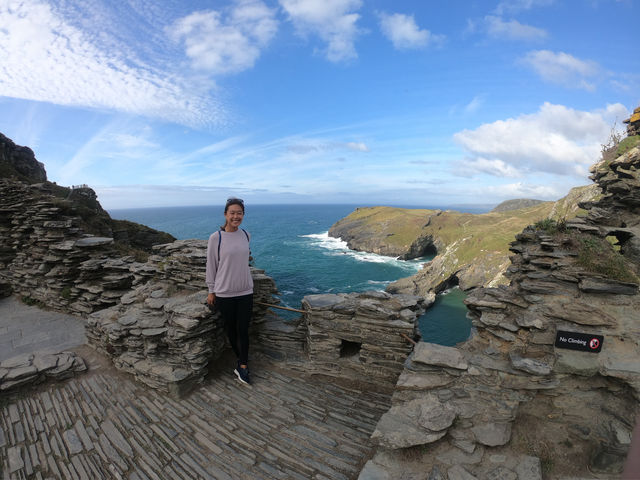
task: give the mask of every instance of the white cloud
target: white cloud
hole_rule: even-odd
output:
[[[368,152],[370,151],[367,145],[363,142],[337,142],[324,139],[304,139],[296,138],[294,143],[288,144],[286,147],[286,151],[297,155],[305,155],[318,153],[341,149],[346,149],[358,152]]]
[[[506,13],[512,13],[531,9],[532,8],[540,6],[540,7],[547,6],[553,4],[556,0],[502,0],[498,5],[494,11],[499,15]]]
[[[385,36],[390,39],[396,49],[401,49],[422,48],[427,46],[431,43],[440,43],[445,37],[433,34],[428,30],[419,28],[415,21],[414,16],[397,13],[393,14],[379,13],[381,29]]]
[[[476,96],[464,107],[464,111],[467,113],[473,113],[477,111],[482,105],[484,102],[484,98],[481,96]]]
[[[522,24],[516,20],[504,21],[501,17],[488,15],[484,19],[484,25],[488,35],[494,38],[502,39],[525,40],[530,41],[541,40],[547,37],[547,33],[545,30],[531,26]]]
[[[605,109],[589,112],[575,110],[564,106],[544,103],[538,112],[482,125],[474,130],[464,130],[454,135],[454,140],[467,150],[470,158],[461,163],[462,168],[467,168],[497,176],[513,177],[535,172],[540,172],[586,178],[589,166],[597,161],[600,154],[601,146],[607,139],[615,119],[625,118],[627,109],[619,104],[608,105]]]
[[[277,31],[277,22],[274,17],[274,13],[263,2],[255,0],[237,0],[225,17],[220,12],[211,10],[195,12],[174,22],[167,30],[171,38],[178,42],[183,42],[186,54],[191,60],[194,68],[217,74],[236,73],[251,68],[260,55],[262,49],[266,47]]]
[[[478,173],[485,173],[493,176],[506,177],[520,177],[522,176],[520,171],[514,167],[499,159],[489,159],[482,157],[475,157],[477,158],[461,161],[454,173],[459,176],[467,176],[471,177]]]
[[[361,142],[349,142],[344,145],[349,149],[355,151],[365,152],[369,152],[370,151],[368,147],[365,143]]]
[[[554,52],[547,50],[538,50],[527,53],[521,62],[530,67],[546,81],[563,85],[567,87],[576,87],[591,91],[595,90],[595,86],[591,79],[600,72],[600,68],[596,62],[581,60],[569,54],[562,52]]]
[[[546,200],[556,200],[567,194],[566,187],[558,187],[547,185],[537,185],[525,184],[521,182],[516,183],[506,184],[494,186],[487,186],[478,190],[478,195],[485,198],[487,197],[508,199],[519,198],[532,198]]]
[[[68,22],[62,11],[57,11],[51,6],[38,0],[26,0],[19,3],[0,2],[0,96],[48,102],[56,104],[106,109],[158,118],[191,126],[225,122],[224,108],[218,103],[199,93],[175,76],[159,71],[137,61],[126,53],[110,47],[119,43],[108,39],[110,34],[103,26],[88,25],[103,34],[95,36],[95,31],[82,30]]]
[[[357,58],[357,54],[354,44],[356,38],[360,32],[356,24],[361,15],[354,12],[362,6],[362,0],[279,0],[280,4],[295,26],[300,35],[305,36],[311,34],[318,35],[327,45],[325,52],[326,58],[333,62],[340,62]]]

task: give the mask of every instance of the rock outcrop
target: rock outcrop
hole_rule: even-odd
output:
[[[425,478],[426,471],[430,478],[468,479],[495,478],[526,479],[583,477],[591,472],[609,476],[619,473],[630,444],[631,434],[640,405],[640,336],[637,313],[640,308],[639,282],[640,262],[637,253],[640,219],[640,149],[636,148],[612,162],[592,167],[593,177],[603,192],[602,199],[582,205],[589,210],[587,217],[565,222],[546,221],[525,229],[510,246],[513,254],[507,273],[509,286],[476,289],[466,299],[476,334],[457,348],[421,343],[414,349],[399,379],[390,409],[381,419],[372,438],[380,446],[376,455],[364,468],[360,478]]]
[[[627,136],[630,137],[640,135],[640,107],[634,109],[633,114],[627,119],[622,122],[627,124],[626,131],[627,129]]]
[[[16,145],[12,140],[0,133],[0,178],[7,177],[11,177],[17,180],[33,183],[45,182],[47,178],[44,164],[36,160],[33,152],[30,148]]]

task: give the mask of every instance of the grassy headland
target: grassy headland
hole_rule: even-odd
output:
[[[503,273],[509,265],[509,245],[526,226],[547,218],[570,219],[585,212],[578,207],[579,202],[593,200],[599,196],[599,189],[594,185],[573,188],[567,196],[556,202],[544,202],[524,208],[480,214],[463,213],[449,210],[408,209],[387,207],[359,208],[333,226],[329,234],[347,241],[351,249],[409,258],[417,258],[426,254],[436,254],[435,258],[414,276],[395,282],[389,286],[389,290],[424,295],[431,291],[438,292],[457,283],[464,289],[507,283]]]

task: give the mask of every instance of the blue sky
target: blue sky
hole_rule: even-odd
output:
[[[495,203],[512,198],[559,199],[573,186],[588,184],[588,167],[597,160],[615,122],[618,126],[640,102],[640,62],[636,36],[640,7],[635,0],[392,1],[388,0],[136,0],[79,2],[71,0],[0,0],[0,131],[19,144],[31,147],[46,167],[49,179],[63,185],[90,184],[105,208],[220,204],[232,194],[250,203],[337,203],[432,206]]]

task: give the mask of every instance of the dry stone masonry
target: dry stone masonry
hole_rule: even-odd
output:
[[[113,238],[94,236],[83,231],[79,217],[63,213],[65,208],[59,199],[51,194],[50,189],[46,184],[29,184],[0,178],[0,194],[2,201],[0,208],[0,237],[2,241],[0,252],[0,282],[11,285],[14,294],[57,310],[78,314],[85,314],[116,304],[119,298],[130,289],[136,276],[130,270],[135,261],[134,256],[124,256],[114,245]]]
[[[26,354],[14,357],[0,362],[0,394],[13,391],[27,385],[32,386],[43,382],[49,379],[57,381],[67,378],[77,373],[85,372],[86,368],[84,360],[75,353],[66,351],[58,353],[47,353],[39,352],[35,354]]]
[[[425,478],[458,479],[506,478],[515,480],[574,477],[596,474],[609,478],[619,473],[628,450],[640,399],[640,332],[637,327],[640,296],[638,292],[640,221],[640,148],[635,148],[611,163],[594,165],[592,177],[604,192],[600,201],[586,205],[588,216],[565,223],[549,222],[526,228],[511,245],[510,286],[475,290],[466,300],[475,331],[471,339],[457,348],[420,343],[413,351],[397,383],[390,410],[382,416],[371,438],[380,446],[375,456],[364,468],[359,479]],[[602,270],[597,267],[617,265],[617,270]]]
[[[171,394],[180,395],[202,381],[210,364],[220,357],[226,347],[226,338],[222,321],[218,312],[212,312],[206,304],[207,292],[205,286],[206,240],[185,240],[154,247],[154,253],[144,265],[135,265],[136,286],[123,296],[119,304],[93,313],[89,315],[86,330],[90,343],[112,358],[116,367],[132,374],[139,380],[152,387]],[[273,296],[276,291],[274,281],[261,270],[253,268],[255,308],[254,313],[253,336],[261,325],[260,319],[265,316],[265,308],[260,302],[274,303]]]
[[[423,300],[419,297],[408,295],[394,295],[383,292],[371,291],[361,293],[309,295],[303,298],[303,306],[307,312],[304,319],[307,333],[306,345],[309,363],[304,366],[319,374],[345,378],[389,388],[395,384],[404,362],[411,350],[411,345],[402,335],[410,338],[414,336],[418,318],[424,311]]]

